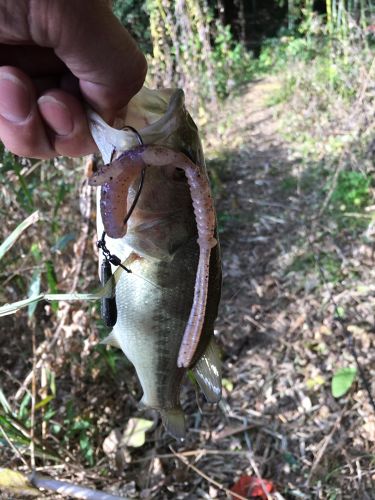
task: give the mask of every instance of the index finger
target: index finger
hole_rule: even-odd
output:
[[[28,1],[28,14],[27,18],[29,34],[32,41],[39,46],[52,48],[56,54],[79,80],[82,94],[92,107],[104,117],[108,119],[110,115],[123,108],[143,84],[147,69],[147,64],[144,56],[129,33],[120,23],[110,9],[107,2],[103,0],[63,0],[40,0],[36,1]]]

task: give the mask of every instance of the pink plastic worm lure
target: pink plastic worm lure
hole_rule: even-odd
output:
[[[162,146],[154,146],[150,145],[135,148],[124,153],[116,160],[109,165],[104,167],[90,178],[90,185],[97,186],[102,186],[101,201],[101,213],[105,230],[109,237],[120,238],[126,234],[126,225],[124,221],[127,210],[127,193],[132,182],[137,178],[144,167],[174,166],[183,169],[189,185],[198,233],[199,259],[195,282],[193,303],[180,348],[177,363],[179,367],[190,367],[201,335],[205,317],[209,277],[209,269],[211,250],[217,243],[214,234],[216,223],[215,213],[207,177],[196,164],[195,164],[184,154]]]

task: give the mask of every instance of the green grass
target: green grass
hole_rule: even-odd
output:
[[[316,256],[311,252],[307,252],[296,257],[287,269],[285,273],[293,272],[302,273],[306,275],[313,271],[319,276],[319,280],[323,285],[323,277],[320,276],[319,267],[321,268],[324,274],[325,280],[334,283],[340,282],[343,278],[342,269],[342,263],[335,253],[323,253],[323,252]]]
[[[370,176],[358,171],[343,171],[339,174],[336,186],[332,194],[332,205],[341,211],[355,211],[363,208],[370,202],[370,194],[371,180]]]
[[[369,214],[365,212],[365,208],[371,203],[371,188],[372,180],[369,174],[350,170],[340,172],[334,189],[332,193],[329,205],[329,216],[335,220],[339,231],[354,231],[360,233],[367,228],[371,218]]]
[[[292,175],[288,176],[284,176],[280,183],[280,188],[285,192],[288,194],[293,192],[297,189],[299,181],[297,176]]]

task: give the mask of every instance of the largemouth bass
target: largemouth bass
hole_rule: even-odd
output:
[[[197,128],[184,106],[184,95],[182,91],[153,91],[144,88],[129,104],[125,124],[137,128],[145,145],[137,146],[137,138],[132,132],[109,127],[94,113],[89,114],[91,129],[106,164],[116,150],[118,159],[100,169],[90,180],[91,185],[100,186],[98,206],[98,234],[107,233],[106,245],[110,252],[118,256],[131,273],[118,269],[114,275],[117,321],[105,342],[120,348],[134,365],[143,390],[142,404],[159,410],[167,431],[178,439],[185,435],[185,423],[179,400],[181,384],[187,369],[191,370],[208,402],[218,402],[221,396],[221,380],[220,357],[212,334],[220,299],[221,281],[221,263],[216,231],[216,219],[210,196],[203,154]],[[147,166],[143,188],[134,210],[126,225],[123,221],[136,196],[140,171]]]

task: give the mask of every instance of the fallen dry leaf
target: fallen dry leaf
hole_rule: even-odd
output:
[[[254,476],[242,475],[234,485],[230,491],[234,493],[242,496],[249,499],[258,498],[265,499],[267,500],[267,496],[264,491],[264,490],[268,493],[274,492],[274,486],[272,482],[264,479],[260,480],[260,479]],[[233,494],[231,499],[236,500],[236,498]]]

